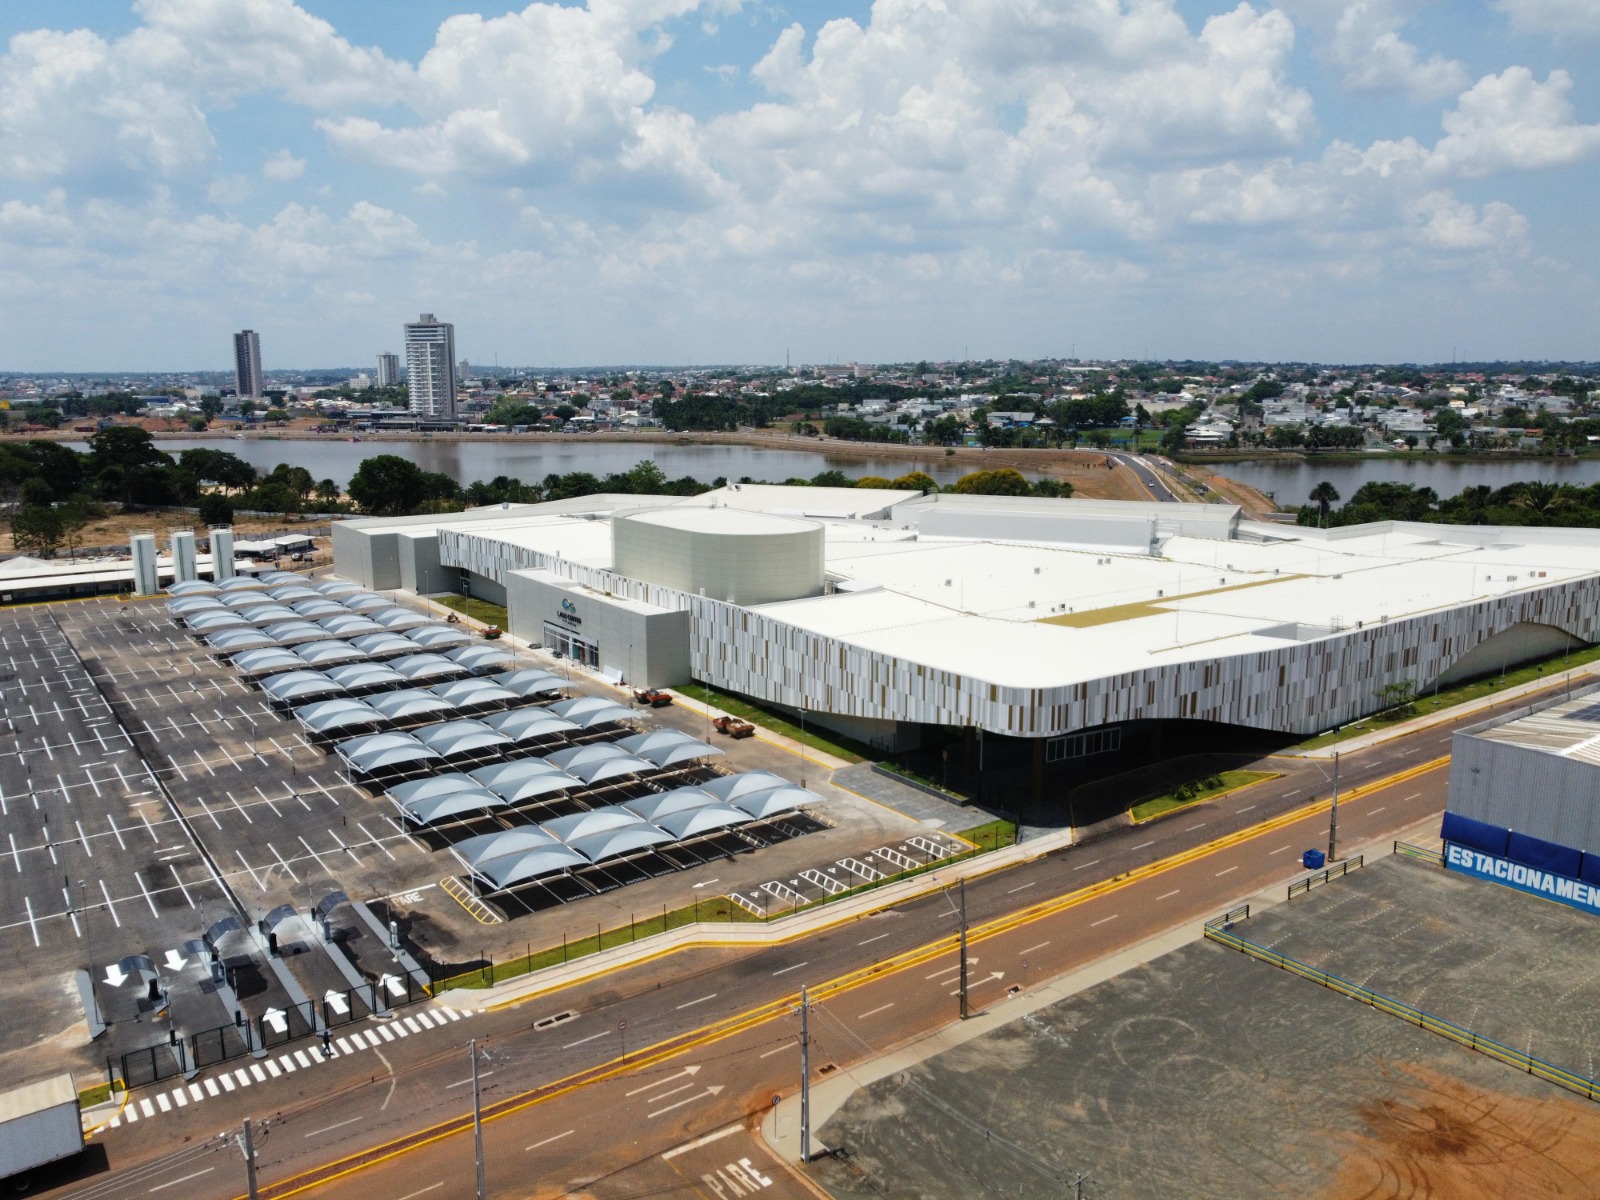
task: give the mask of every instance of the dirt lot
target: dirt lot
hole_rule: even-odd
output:
[[[201,541],[208,537],[209,527],[200,523],[193,512],[178,510],[155,510],[126,514],[115,511],[118,506],[112,504],[106,516],[90,522],[84,529],[80,554],[100,547],[115,547],[126,554],[129,540],[135,533],[156,531],[162,551],[166,548],[165,531],[191,529]],[[307,523],[292,514],[267,518],[236,517],[232,527],[238,540],[246,540],[260,536],[274,536],[295,532]],[[0,520],[0,554],[14,553],[15,549],[9,523]],[[325,537],[319,549],[319,562],[332,561]],[[56,557],[65,561],[69,556],[63,550]]]
[[[1383,1012],[1214,943],[1200,941],[857,1091],[820,1132],[820,1141],[849,1152],[824,1164],[819,1177],[835,1197],[951,1198],[985,1194],[1028,1200],[1064,1194],[1062,1182],[1086,1171],[1090,1196],[1248,1200],[1297,1195],[1332,1200],[1439,1197],[1600,1195],[1600,1106]],[[1235,927],[1235,932],[1427,1008],[1586,1073],[1591,1067],[1587,942],[1600,932],[1592,917],[1488,884],[1387,860]]]

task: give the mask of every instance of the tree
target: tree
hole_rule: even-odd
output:
[[[953,491],[959,494],[1026,496],[1030,491],[1028,482],[1019,472],[1010,468],[1000,468],[993,470],[982,470],[965,474],[954,484]]]
[[[1313,488],[1309,495],[1309,499],[1318,506],[1320,522],[1325,528],[1331,504],[1338,501],[1341,497],[1336,488],[1329,481],[1322,481]]]
[[[337,504],[341,499],[342,491],[338,484],[331,478],[327,478],[318,482],[314,489],[317,499],[325,505],[330,506]]]
[[[281,408],[275,407],[267,410],[264,416],[264,420],[270,423],[276,424],[280,426],[288,422],[289,417],[287,411]]]
[[[216,418],[223,411],[223,405],[220,397],[207,395],[201,398],[200,405],[201,412],[208,421]]]
[[[256,471],[251,465],[232,453],[206,448],[197,448],[183,451],[178,456],[178,466],[193,476],[198,482],[215,484],[229,490],[247,488],[256,481]]]
[[[63,542],[65,534],[62,517],[55,508],[41,505],[26,505],[15,512],[11,519],[13,543],[18,552],[31,554],[43,558],[50,558]]]
[[[424,501],[424,472],[409,460],[396,455],[384,454],[364,459],[353,474],[347,489],[351,498],[364,512],[374,515],[402,515],[412,511]]]
[[[231,525],[234,515],[233,504],[224,496],[214,492],[207,492],[199,501],[199,519],[201,523],[210,526],[224,526]]]
[[[890,489],[894,486],[890,480],[884,477],[869,475],[855,479],[856,488]]]
[[[919,490],[925,493],[937,492],[939,485],[932,477],[921,471],[915,471],[894,479],[890,486],[896,489],[905,490]]]

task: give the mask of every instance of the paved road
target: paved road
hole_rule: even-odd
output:
[[[235,1089],[179,1103],[169,1092],[155,1096],[151,1111],[100,1136],[109,1170],[58,1188],[58,1194],[88,1197],[134,1195],[171,1187],[190,1197],[227,1197],[242,1190],[239,1154],[214,1137],[248,1116],[265,1123],[260,1172],[267,1196],[287,1194],[286,1182],[345,1156],[361,1155],[372,1165],[321,1185],[316,1194],[439,1199],[471,1195],[470,1136],[460,1133],[470,1103],[466,1037],[480,1038],[491,1195],[523,1195],[540,1185],[587,1188],[596,1195],[638,1194],[677,1171],[661,1154],[770,1108],[772,1095],[793,1090],[799,1063],[791,1000],[803,982],[828,994],[814,1021],[816,1069],[836,1070],[954,1016],[955,916],[946,897],[934,895],[786,946],[747,951],[697,950],[556,992],[517,1008],[424,1026],[414,1014],[369,1024],[362,1046],[350,1038],[330,1062],[307,1060],[298,1070],[263,1079],[235,1078]],[[1328,791],[1327,763],[1275,757],[1281,778],[1168,818],[974,882],[966,889],[973,940],[973,1003],[981,1005],[1028,981],[1060,974],[1286,879],[1301,848],[1326,841],[1326,810],[1297,818],[1287,815]],[[1449,728],[1443,725],[1345,758],[1341,775],[1345,792],[1399,774],[1406,777],[1342,804],[1340,826],[1346,844],[1386,837],[1443,808]],[[384,1145],[434,1127],[439,1138],[384,1160]],[[700,1178],[687,1194],[719,1194]]]
[[[1178,502],[1179,498],[1167,484],[1161,472],[1151,466],[1138,455],[1116,452],[1112,452],[1107,455],[1116,460],[1133,472],[1150,493],[1154,500],[1164,502]]]

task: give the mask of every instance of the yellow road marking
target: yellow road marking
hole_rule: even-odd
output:
[[[485,1124],[627,1073],[666,1062],[794,1011],[800,999],[796,992],[641,1051],[512,1097],[482,1116]],[[1241,843],[1265,835],[1329,809],[1332,800],[1314,802],[1271,819],[1153,863],[969,929],[968,942],[992,938]],[[360,1155],[344,1160],[352,1165],[327,1176],[314,1171],[260,1189],[274,1200],[281,1200],[354,1174],[471,1128],[470,1118],[458,1117],[386,1144],[395,1148],[372,1158]],[[813,1001],[835,996],[949,953],[959,945],[959,934],[950,934],[867,967],[859,968],[807,990]],[[1349,802],[1445,766],[1447,755],[1347,791],[1340,802]],[[510,1007],[532,997],[496,1007]],[[785,941],[819,932],[812,930]],[[705,943],[709,946],[724,946],[730,943]]]

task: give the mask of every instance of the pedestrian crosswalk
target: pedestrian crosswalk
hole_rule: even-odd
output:
[[[375,1048],[383,1044],[445,1026],[472,1015],[472,1011],[440,1006],[401,1016],[331,1039],[326,1060],[320,1047],[287,1051],[279,1057],[224,1070],[193,1083],[181,1084],[168,1092],[147,1096],[130,1096],[119,1114],[108,1123],[107,1129],[155,1118],[166,1113],[294,1073],[329,1060]]]

